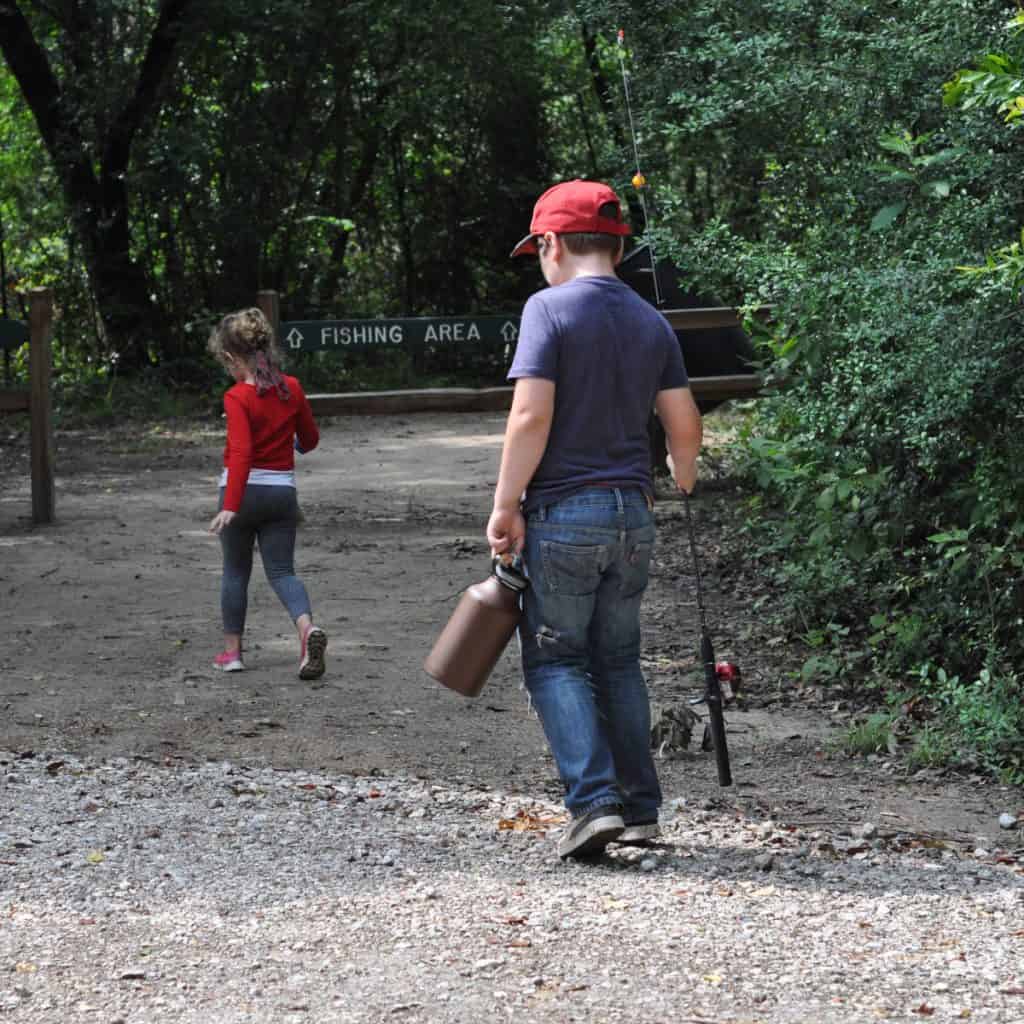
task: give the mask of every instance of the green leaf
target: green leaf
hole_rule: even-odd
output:
[[[822,524],[812,531],[808,539],[808,544],[812,547],[822,546],[830,538],[830,530],[828,524]]]
[[[870,230],[875,231],[883,230],[891,226],[894,222],[907,207],[906,201],[900,201],[882,208],[875,215],[870,224]]]
[[[964,150],[960,147],[952,147],[921,158],[919,162],[921,167],[930,167],[954,161],[964,155]]]
[[[914,183],[916,179],[915,175],[908,171],[900,169],[895,169],[882,176],[882,180],[895,183]]]
[[[888,151],[900,153],[909,157],[913,155],[913,143],[910,137],[907,133],[897,134],[883,134],[879,139],[879,145]]]

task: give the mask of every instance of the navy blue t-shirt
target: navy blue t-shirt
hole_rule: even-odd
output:
[[[526,492],[525,509],[537,508],[588,486],[635,486],[651,492],[648,422],[658,391],[689,385],[676,335],[664,316],[616,277],[586,276],[534,294],[524,306],[516,352],[507,379],[544,378],[556,384],[554,416],[546,450]]]

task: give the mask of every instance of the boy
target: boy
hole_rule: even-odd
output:
[[[521,552],[531,584],[525,595],[520,634],[525,685],[536,708],[566,790],[565,802],[572,818],[557,847],[560,858],[597,856],[611,840],[640,845],[657,837],[661,793],[649,745],[650,713],[646,684],[640,666],[640,611],[655,534],[647,423],[652,405],[664,425],[675,482],[688,493],[694,487],[702,429],[675,335],[665,318],[614,275],[629,229],[614,191],[602,183],[576,180],[553,186],[535,204],[529,235],[516,246],[511,256],[536,253],[549,288],[532,296],[524,307],[516,353],[508,377],[516,382],[487,537],[494,552]]]

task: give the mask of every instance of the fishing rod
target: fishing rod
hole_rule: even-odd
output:
[[[690,544],[696,578],[696,592],[701,628],[700,655],[703,666],[705,688],[703,696],[690,703],[705,703],[708,709],[710,738],[715,755],[719,784],[724,787],[732,786],[731,769],[726,737],[723,707],[724,703],[721,685],[718,677],[713,647],[708,628],[704,603],[701,575],[690,503],[690,496],[684,492],[684,506]]]
[[[706,703],[709,715],[709,733],[715,754],[719,785],[725,787],[732,785],[731,769],[725,730],[722,687],[718,677],[713,647],[708,628],[703,596],[702,582],[689,496],[684,491],[684,505],[690,545],[696,577],[696,590],[701,629],[700,654],[704,675],[704,695],[690,703]],[[642,171],[639,147],[632,109],[630,79],[625,60],[625,31],[620,28],[617,34],[617,50],[623,81],[623,87],[636,167],[632,182],[639,196],[644,218],[653,277],[656,305],[660,307],[663,302],[658,279],[656,255],[653,240],[650,235],[651,222],[646,201],[647,180]]]
[[[641,162],[636,129],[633,115],[629,73],[626,66],[625,55],[625,31],[620,28],[617,33],[617,52],[622,76],[624,96],[632,142],[636,171],[631,181],[638,194],[644,218],[644,227],[651,263],[656,306],[661,307],[663,303],[657,271],[657,262],[653,238],[650,233],[651,222],[646,201],[647,180],[641,169]]]

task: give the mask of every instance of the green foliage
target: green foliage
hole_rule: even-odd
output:
[[[1009,125],[1024,117],[1024,65],[1019,54],[997,53],[988,54],[981,58],[974,69],[964,69],[959,71],[944,85],[943,98],[946,105],[967,110],[980,106],[995,106]],[[1006,26],[1013,38],[1019,37],[1024,31],[1024,12],[1019,12]]]
[[[1024,731],[1024,683],[1018,673],[1004,667],[1001,671],[984,668],[968,682],[926,662],[920,669],[918,690],[928,698],[936,717],[935,734],[942,737],[942,743],[949,753],[949,761],[961,760],[989,770],[1011,783],[1024,785],[1024,748],[1020,742]]]
[[[149,372],[122,379],[116,376],[82,375],[66,381],[58,391],[54,405],[55,424],[62,429],[76,429],[88,426],[114,425],[128,420],[143,423],[198,418],[220,413],[220,392],[198,390],[192,387],[174,387],[165,375]]]
[[[542,37],[548,26],[541,3],[494,6],[465,0],[445,6],[328,4],[315,0],[273,0],[256,8],[239,0],[179,4],[188,31],[174,33],[177,61],[147,92],[143,76],[163,5],[105,0],[92,6],[95,17],[74,19],[61,6],[18,3],[62,92],[58,133],[67,145],[49,142],[46,150],[10,71],[0,64],[0,123],[17,145],[4,150],[0,194],[13,268],[40,259],[48,282],[75,280],[78,291],[59,311],[76,358],[100,367],[128,351],[116,325],[147,319],[150,332],[138,342],[148,362],[207,374],[202,355],[206,324],[228,309],[252,304],[260,287],[280,291],[286,318],[513,311],[536,284],[536,271],[507,261],[508,248],[521,234],[533,200],[549,178],[542,139]],[[127,141],[113,134],[153,94],[156,98],[130,141],[128,165],[100,189],[105,204],[120,189],[125,201],[98,212],[88,185]],[[110,266],[102,232],[126,222],[128,245],[119,268]],[[24,274],[8,288],[20,295]]]
[[[955,747],[950,734],[932,725],[926,725],[914,735],[911,748],[906,755],[906,763],[911,769],[934,768],[943,768],[954,759]]]
[[[774,305],[774,322],[754,335],[778,396],[762,403],[745,445],[745,469],[761,490],[747,512],[765,570],[787,600],[795,633],[808,646],[801,681],[891,694],[919,681],[922,664],[944,665],[948,676],[927,693],[929,758],[946,748],[991,770],[1014,771],[1009,736],[1024,744],[1010,667],[1023,661],[1024,446],[1020,411],[1024,406],[1024,324],[1016,237],[1024,216],[1014,122],[968,115],[940,98],[953,69],[990,47],[1001,4],[983,3],[953,10],[946,5],[833,4],[826,10],[782,1],[766,5],[694,4],[676,24],[646,87],[668,114],[657,159],[670,183],[659,192],[659,245],[683,267],[689,283],[729,301]],[[987,669],[993,681],[973,703],[952,679],[978,679]],[[1009,74],[995,85],[959,76],[961,92],[992,87],[1005,99],[1013,90]],[[978,725],[982,705],[999,727]]]
[[[845,753],[851,756],[888,752],[892,736],[892,715],[880,712],[870,715],[851,726],[839,741],[838,746]]]
[[[101,0],[90,21],[69,21],[64,7],[21,1],[6,8],[24,11],[62,89],[61,124],[71,142],[45,149],[10,73],[0,68],[0,214],[15,280],[5,283],[13,305],[31,283],[57,287],[60,312],[55,362],[60,389],[103,416],[134,400],[109,326],[122,308],[141,301],[159,313],[143,347],[176,386],[208,393],[222,383],[202,354],[207,328],[226,309],[251,304],[260,287],[281,292],[284,318],[513,311],[539,283],[536,266],[506,260],[539,191],[554,179],[602,176],[624,191],[633,223],[682,268],[686,285],[719,301],[773,306],[773,322],[752,328],[774,397],[762,402],[743,448],[743,467],[759,490],[747,513],[766,571],[787,598],[794,633],[806,646],[802,683],[874,690],[884,702],[911,685],[927,718],[912,756],[927,764],[947,754],[1018,778],[1022,730],[1017,667],[1024,663],[1024,305],[1024,199],[1020,187],[1020,130],[1024,122],[1024,14],[1006,24],[1006,0],[894,4],[887,0],[693,0],[682,6],[647,0],[577,0],[572,4],[327,4],[317,0],[220,1],[189,5],[189,31],[155,94],[136,91],[155,22],[165,4]],[[367,353],[358,360],[304,355],[295,365],[312,386],[343,388],[496,381],[503,367],[487,359],[428,363],[409,353]],[[131,143],[124,173],[110,179],[128,232],[124,274],[97,274],[96,236],[111,220],[70,196],[67,169],[103,170],[122,115],[155,96]],[[620,54],[630,79],[650,223],[629,181],[636,163],[623,97]],[[615,45],[617,27],[627,31],[624,54]]]

